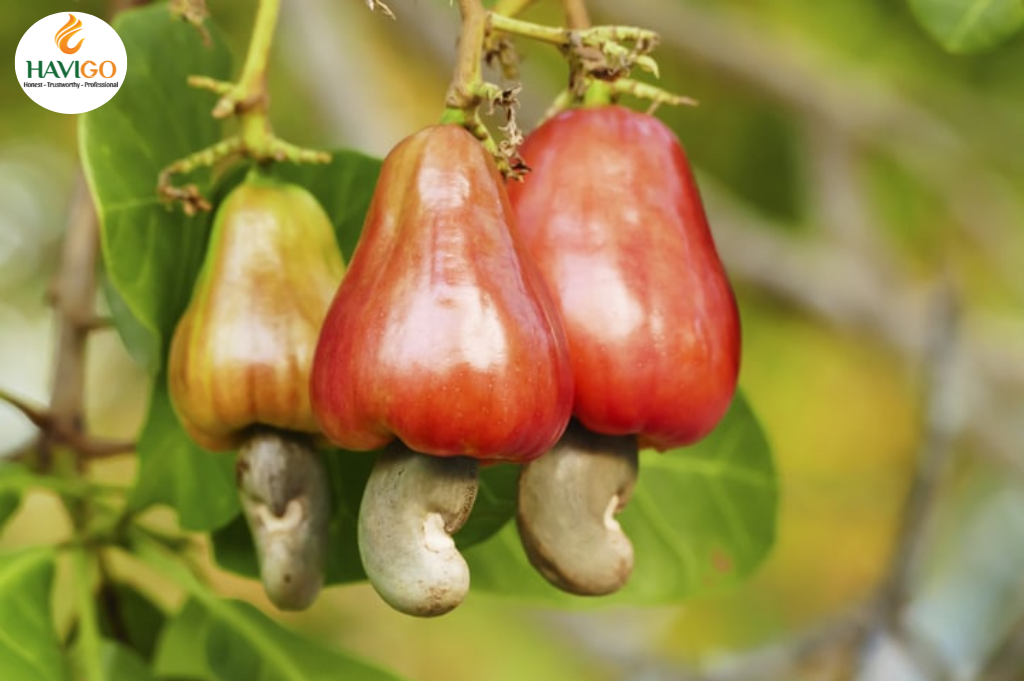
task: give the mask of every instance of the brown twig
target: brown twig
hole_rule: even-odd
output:
[[[123,454],[134,450],[134,443],[100,439],[89,436],[86,430],[84,414],[85,362],[87,339],[91,332],[106,325],[95,315],[96,281],[96,266],[99,248],[98,219],[83,177],[79,174],[72,199],[68,229],[62,249],[59,267],[48,296],[56,315],[57,343],[50,403],[48,407],[35,407],[13,395],[0,391],[0,399],[17,408],[41,431],[35,446],[28,450],[37,456],[36,465],[42,470],[50,470],[55,448],[68,447],[75,455],[76,463],[81,470],[88,460]]]
[[[959,304],[951,283],[947,280],[939,291],[934,311],[925,366],[928,374],[926,379],[924,430],[917,459],[917,468],[907,495],[888,571],[877,592],[870,625],[859,641],[860,654],[852,663],[850,678],[856,678],[871,660],[875,642],[888,635],[902,644],[905,651],[920,667],[931,672],[930,678],[936,678],[943,673],[928,648],[919,645],[903,627],[902,616],[909,599],[916,567],[926,541],[940,483],[947,468],[959,430],[957,377],[959,368]]]
[[[700,681],[790,681],[799,678],[804,678],[809,668],[823,669],[833,672],[845,659],[867,626],[867,612],[863,605],[859,604],[830,620],[780,642],[738,657],[733,661],[718,665],[700,675]]]
[[[950,283],[946,281],[938,295],[926,366],[928,370],[924,432],[918,457],[918,466],[907,498],[888,576],[882,590],[881,597],[885,618],[892,626],[906,602],[912,574],[925,537],[940,480],[947,466],[959,428],[957,379],[959,354],[959,304]]]
[[[23,399],[4,390],[0,389],[0,401],[8,404],[24,415],[31,423],[41,430],[50,428],[50,418],[46,409],[31,405]]]
[[[456,62],[453,77],[446,98],[446,107],[475,110],[481,101],[480,94],[472,89],[482,82],[481,69],[484,39],[486,30],[487,14],[480,0],[459,0],[458,5],[462,21]]]
[[[591,24],[588,12],[586,7],[585,0],[562,0],[566,18],[566,24],[568,28],[575,30],[588,28]]]
[[[86,317],[91,318],[95,304],[96,286],[96,266],[99,247],[98,219],[84,180],[79,176],[75,190],[66,238],[62,251],[60,264],[53,287],[53,305],[57,316],[58,338],[50,410],[54,430],[61,433],[79,433],[83,432],[85,352],[90,325],[83,322]]]

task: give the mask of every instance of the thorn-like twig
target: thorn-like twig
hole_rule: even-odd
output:
[[[99,227],[97,215],[83,177],[79,176],[70,211],[68,231],[64,241],[59,268],[49,291],[48,298],[56,314],[58,335],[53,384],[49,408],[34,406],[7,392],[0,391],[0,399],[22,412],[41,432],[33,451],[38,453],[41,470],[48,470],[55,447],[66,447],[73,451],[80,469],[89,460],[108,457],[134,451],[134,443],[100,439],[89,436],[84,425],[84,391],[86,342],[90,333],[108,322],[95,315],[96,281],[96,261],[99,251]]]
[[[877,593],[871,626],[862,637],[859,656],[854,662],[854,669],[863,669],[870,658],[876,641],[883,636],[889,635],[907,643],[905,650],[925,669],[934,665],[927,650],[906,639],[909,635],[902,626],[902,616],[910,595],[915,569],[928,536],[927,530],[932,516],[938,489],[949,462],[962,420],[958,412],[957,380],[959,364],[959,305],[953,286],[949,281],[943,281],[938,292],[928,340],[926,364],[925,422],[915,473],[905,503],[900,526],[888,571]]]
[[[40,430],[44,430],[48,428],[50,424],[50,418],[46,410],[30,405],[25,401],[18,397],[0,388],[0,402],[4,402],[13,407],[21,413]]]

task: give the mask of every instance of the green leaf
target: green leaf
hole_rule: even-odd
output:
[[[122,318],[128,310],[150,337],[141,341],[137,333],[122,336],[134,356],[162,357],[163,340],[167,339],[187,301],[204,252],[210,224],[209,214],[186,218],[180,209],[162,205],[156,193],[157,176],[166,165],[219,141],[221,125],[209,115],[217,96],[188,87],[186,78],[193,73],[226,80],[230,73],[230,58],[226,46],[216,30],[211,30],[211,45],[207,46],[195,28],[173,17],[166,5],[161,4],[120,13],[113,26],[124,42],[132,68],[120,91],[108,104],[80,116],[79,140],[83,166],[100,216],[103,259],[110,282],[125,304],[112,306],[116,327],[122,331],[131,325]],[[199,171],[186,179],[202,187],[208,182],[209,172]]]
[[[357,536],[357,519],[364,489],[375,459],[374,453],[365,452],[352,452],[334,449],[325,453],[325,463],[331,484],[332,516],[329,527],[331,547],[327,554],[328,562],[324,583],[341,583],[361,580],[365,577],[358,551]]]
[[[774,542],[779,491],[768,442],[742,394],[737,394],[728,415],[714,432],[696,446],[663,453],[643,452],[639,479],[631,502],[618,518],[634,546],[635,568],[629,583],[619,593],[599,600],[601,604],[617,603],[634,605],[670,603],[737,583],[758,566]],[[503,595],[562,605],[596,602],[561,593],[542,579],[527,561],[513,523],[492,538],[465,553],[471,568],[473,587]]]
[[[253,606],[245,602],[222,600],[203,601],[191,600],[184,607],[180,616],[171,623],[161,642],[156,669],[159,675],[215,681],[323,681],[357,679],[361,681],[398,681],[398,677],[340,652],[322,646],[279,625]]]
[[[0,530],[4,527],[20,506],[23,491],[31,486],[33,476],[24,466],[3,461],[0,465]]]
[[[100,631],[105,638],[122,640],[130,646],[132,652],[144,661],[152,659],[155,651],[158,637],[166,621],[165,613],[144,594],[128,584],[117,582],[112,583],[106,582],[98,594],[102,606],[98,608]]]
[[[155,678],[144,659],[135,651],[114,641],[104,640],[102,650],[102,661],[104,673],[104,678],[114,681],[153,681]]]
[[[109,310],[110,318],[115,329],[133,360],[151,376],[156,376],[163,362],[161,338],[143,325],[133,314],[123,296],[111,282],[108,276],[101,278],[101,289]]]
[[[363,492],[374,462],[373,453],[353,452],[334,449],[323,453],[331,485],[332,503],[332,517],[330,523],[330,547],[325,584],[337,584],[364,580],[366,576],[359,557],[357,538],[357,518]],[[480,490],[469,521],[456,536],[457,544],[463,549],[489,538],[508,522],[514,513],[517,466],[499,464],[482,469]],[[216,561],[224,568],[249,577],[258,577],[258,563],[249,529],[244,517],[240,516],[212,535]]]
[[[932,36],[949,52],[961,54],[981,51],[992,48],[1016,33],[1024,24],[1024,4],[1019,0],[910,0],[911,7],[919,21]]]
[[[188,601],[179,613],[169,621],[161,633],[158,642],[153,665],[154,672],[159,678],[186,679],[193,681],[217,681],[204,655],[208,620],[207,614],[198,601],[193,599]]]
[[[281,179],[301,185],[313,194],[330,217],[346,263],[350,261],[364,222],[381,167],[381,160],[348,150],[333,150],[330,164],[319,165],[276,164],[272,173]]]
[[[59,639],[50,611],[50,597],[54,573],[54,553],[48,548],[0,554],[0,667],[5,681],[46,681],[67,679],[69,675],[63,658]]]
[[[213,532],[211,536],[215,559],[219,566],[227,570],[246,577],[259,578],[258,562],[251,533],[244,515],[239,515],[226,525]],[[345,550],[332,541],[329,548],[332,553]]]
[[[502,529],[515,514],[519,465],[500,463],[481,468],[479,491],[469,519],[454,537],[460,550],[465,550],[488,539]]]
[[[11,518],[20,506],[21,496],[18,492],[8,491],[0,492],[0,530],[4,527],[9,519]]]
[[[131,508],[137,511],[155,504],[167,504],[176,510],[182,527],[189,530],[206,531],[223,526],[237,515],[240,509],[235,483],[234,455],[208,452],[194,443],[181,426],[174,412],[167,389],[165,376],[161,375],[154,382],[148,416],[137,443],[139,462],[137,480],[130,501]]]

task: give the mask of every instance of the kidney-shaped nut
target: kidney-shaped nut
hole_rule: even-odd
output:
[[[460,529],[469,516],[478,491],[478,462],[468,457],[434,457],[412,451],[396,439],[379,456],[366,486],[359,513],[358,542],[363,566],[372,585],[383,599],[395,609],[407,614],[426,617],[447,613],[462,602],[469,588],[469,569],[450,536]]]
[[[551,583],[562,590],[579,595],[602,595],[614,592],[626,583],[633,569],[633,551],[631,543],[614,517],[629,502],[638,472],[638,445],[636,436],[606,436],[593,433],[573,421],[557,445],[546,454],[522,467],[519,482],[517,522],[522,543],[531,563]]]
[[[323,464],[307,436],[267,428],[255,429],[239,450],[237,462],[237,482],[243,509],[256,545],[263,585],[269,599],[281,610],[302,610],[314,601],[322,586],[330,515],[330,494]]]

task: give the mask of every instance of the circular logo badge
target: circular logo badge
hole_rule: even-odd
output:
[[[76,11],[49,15],[35,23],[22,37],[15,54],[16,75],[22,88],[31,99],[48,110],[65,114],[75,114],[90,111],[104,104],[117,94],[124,81],[127,70],[127,56],[123,42],[111,26],[96,16]]]

